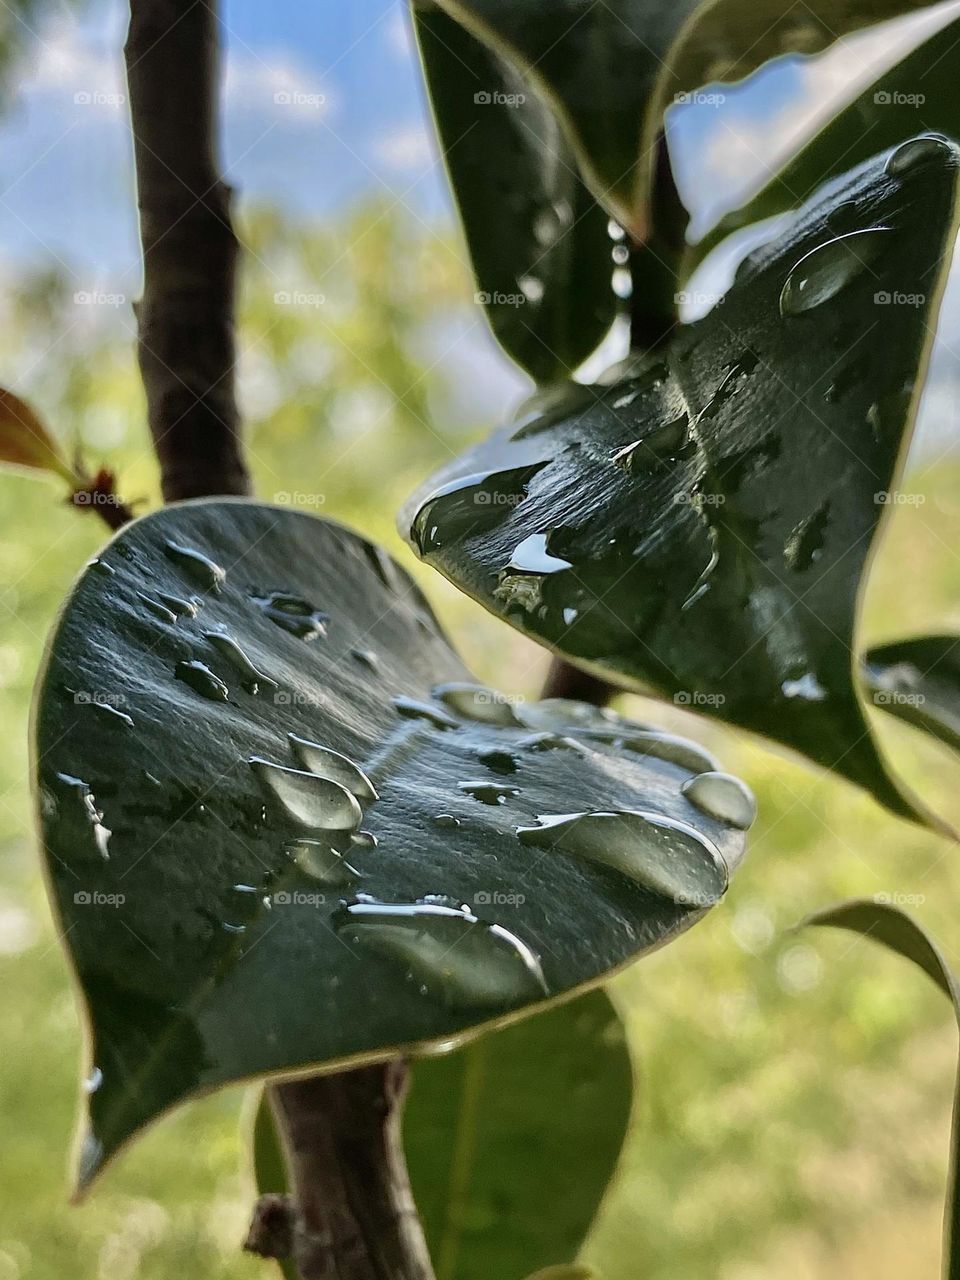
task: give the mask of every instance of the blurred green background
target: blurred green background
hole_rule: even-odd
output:
[[[886,815],[853,789],[670,707],[624,699],[625,709],[701,737],[756,788],[761,807],[748,861],[721,907],[675,945],[641,962],[615,984],[636,1053],[640,1087],[636,1123],[622,1170],[587,1252],[610,1280],[675,1280],[685,1277],[887,1280],[936,1276],[957,1032],[945,1002],[912,968],[850,935],[789,932],[805,912],[845,896],[884,893],[915,911],[958,965],[960,875],[955,848]],[[73,577],[106,536],[97,518],[69,509],[52,483],[0,474],[0,956],[0,1280],[257,1277],[271,1267],[239,1253],[253,1192],[239,1135],[244,1096],[236,1089],[181,1110],[158,1125],[113,1167],[83,1207],[67,1207],[65,1172],[78,1079],[80,1032],[74,997],[46,905],[30,823],[27,738],[31,688],[47,631]],[[384,542],[420,579],[478,675],[510,691],[534,694],[545,667],[544,655],[416,563],[394,532],[393,513],[426,471],[485,427],[435,340],[480,325],[459,249],[398,210],[375,202],[311,230],[269,212],[247,212],[241,386],[258,494],[347,521]],[[119,470],[124,497],[156,502],[156,478],[146,441],[127,307],[80,326],[67,288],[56,274],[31,274],[4,295],[4,378],[42,410],[63,440]],[[904,484],[917,500],[893,509],[865,602],[865,638],[960,626],[960,462],[948,456],[916,458]],[[907,779],[946,817],[960,824],[956,761],[905,727],[878,724]]]

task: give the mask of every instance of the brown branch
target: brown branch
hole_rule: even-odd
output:
[[[401,1140],[401,1119],[407,1083],[407,1064],[395,1059],[389,1063],[270,1086],[269,1096],[292,1183],[292,1256],[304,1280],[433,1280],[433,1271],[410,1187]],[[262,1200],[255,1216],[255,1227],[267,1208]],[[263,1231],[252,1231],[258,1243],[263,1243]]]
[[[137,309],[139,330],[138,357],[146,395],[149,424],[161,470],[162,491],[167,501],[209,494],[247,494],[251,487],[241,452],[235,388],[234,322],[238,245],[231,221],[231,190],[218,176],[217,127],[219,48],[216,0],[131,0],[131,17],[125,52],[134,144],[144,266],[143,297]]]

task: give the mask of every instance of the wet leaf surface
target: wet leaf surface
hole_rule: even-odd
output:
[[[863,677],[873,703],[885,711],[927,732],[955,750],[960,751],[960,636],[946,634],[911,638],[878,646],[868,651],[863,662]]]

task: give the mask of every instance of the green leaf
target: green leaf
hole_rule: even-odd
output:
[[[709,81],[732,81],[742,78],[773,57],[792,52],[812,53],[825,48],[841,35],[877,21],[928,7],[929,0],[874,0],[868,7],[859,0],[811,0],[802,6],[784,6],[781,0],[762,0],[748,5],[741,0],[618,0],[589,4],[574,0],[438,0],[449,13],[533,77],[565,123],[585,177],[599,199],[640,242],[651,234],[649,211],[657,140],[668,105]]]
[[[630,1115],[632,1071],[622,1027],[605,994],[594,993],[485,1037],[452,1054],[417,1063],[403,1126],[413,1190],[440,1280],[517,1280],[531,1270],[577,1254],[616,1166]]]
[[[563,1264],[545,1268],[528,1277],[527,1280],[601,1280],[600,1276],[590,1268],[577,1264]]]
[[[572,152],[553,113],[530,82],[436,5],[414,4],[419,43],[447,168],[474,266],[480,303],[503,349],[539,382],[566,377],[597,347],[614,320],[617,302],[612,283],[613,263],[607,216],[583,184]]]
[[[939,30],[896,65],[886,70],[811,138],[767,184],[740,207],[724,215],[713,229],[688,252],[688,271],[729,234],[756,221],[783,213],[809,198],[822,183],[836,177],[880,151],[921,132],[938,131],[952,137],[960,136],[960,96],[957,92],[957,48],[960,37],[960,22],[952,22]]]
[[[960,751],[960,637],[948,634],[912,638],[893,642],[872,648],[866,655],[862,664],[864,682],[875,705],[887,712],[924,730],[955,750]]]
[[[898,908],[888,904],[864,900],[847,902],[812,914],[802,924],[827,926],[851,931],[878,942],[919,967],[949,997],[960,1026],[960,986],[941,952],[918,923]],[[955,1280],[960,1274],[960,1183],[957,1178],[960,1167],[960,1076],[955,1091],[951,1144],[950,1165],[944,1215],[943,1275],[946,1280]]]
[[[89,1128],[81,1152],[81,1187],[133,1133],[178,1101],[232,1081],[376,1061],[466,1039],[480,1027],[501,1025],[579,991],[691,924],[721,893],[744,844],[741,830],[697,808],[681,787],[711,762],[699,749],[579,704],[520,703],[473,684],[414,584],[383,552],[342,527],[287,509],[234,500],[182,503],[128,524],[77,581],[55,629],[38,689],[34,749],[37,801],[52,897],[90,1018]],[[597,815],[551,824],[553,815]]]
[[[913,422],[955,232],[957,152],[950,144],[927,140],[866,165],[803,210],[784,237],[751,255],[724,301],[700,322],[680,328],[661,351],[611,373],[601,386],[570,388],[436,474],[413,499],[400,520],[419,554],[488,608],[570,660],[624,685],[662,696],[780,741],[873,792],[881,802],[905,817],[921,812],[888,773],[868,728],[851,659],[861,576]]]

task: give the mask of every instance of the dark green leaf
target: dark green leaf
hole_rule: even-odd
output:
[[[811,0],[799,7],[776,0],[612,0],[592,4],[574,0],[438,0],[479,37],[529,71],[566,124],[585,177],[601,200],[638,241],[650,235],[649,205],[657,141],[666,108],[680,96],[710,81],[740,79],[773,57],[790,52],[810,53],[823,49],[841,35],[874,22],[927,7],[930,0],[875,0],[868,6],[860,0]]]
[[[53,636],[38,693],[35,741],[37,798],[52,894],[91,1019],[90,1127],[81,1159],[81,1184],[142,1125],[187,1096],[232,1081],[324,1065],[360,1064],[461,1039],[578,991],[689,925],[720,894],[743,845],[742,832],[696,808],[681,786],[710,763],[699,750],[577,704],[515,703],[472,683],[415,586],[383,552],[339,526],[289,510],[240,501],[201,501],[167,508],[125,527],[74,587]],[[580,811],[603,815],[548,828],[540,817]]]
[[[419,554],[490,609],[569,659],[633,688],[650,691],[781,741],[866,788],[897,813],[916,817],[917,807],[889,776],[868,729],[851,657],[861,575],[910,433],[955,234],[957,151],[949,144],[925,140],[863,167],[803,210],[784,237],[752,255],[726,298],[704,320],[678,330],[664,350],[611,374],[607,386],[577,386],[437,473],[412,501],[402,520]]]
[[[766,185],[739,208],[730,212],[688,253],[688,270],[727,235],[749,224],[788,210],[810,197],[821,184],[869,158],[877,152],[915,134],[935,130],[954,138],[960,136],[960,95],[957,91],[957,69],[960,22],[950,23],[920,45],[901,62],[885,71],[829,122]]]
[[[812,914],[802,923],[845,929],[878,942],[917,965],[950,998],[955,1014],[960,1024],[960,988],[952,971],[940,951],[927,934],[910,916],[892,905],[865,900],[847,902]],[[957,1180],[960,1167],[960,1077],[955,1092],[951,1145],[950,1165],[944,1215],[943,1273],[945,1280],[956,1280],[960,1275],[960,1185]]]
[[[504,350],[540,382],[569,376],[600,342],[614,320],[617,303],[612,284],[612,244],[607,229],[608,217],[585,188],[574,157],[555,116],[529,81],[436,5],[429,3],[414,5],[421,52],[447,168],[473,262],[480,304]]]
[[[863,678],[874,704],[891,714],[926,731],[955,750],[960,751],[960,637],[953,635],[936,635],[902,640],[878,646],[867,652],[863,664]]]
[[[518,1280],[529,1271],[577,1255],[615,1168],[629,1119],[632,1087],[631,1065],[621,1025],[606,996],[598,991],[476,1041],[455,1053],[417,1063],[403,1127],[412,1183],[439,1280]]]

